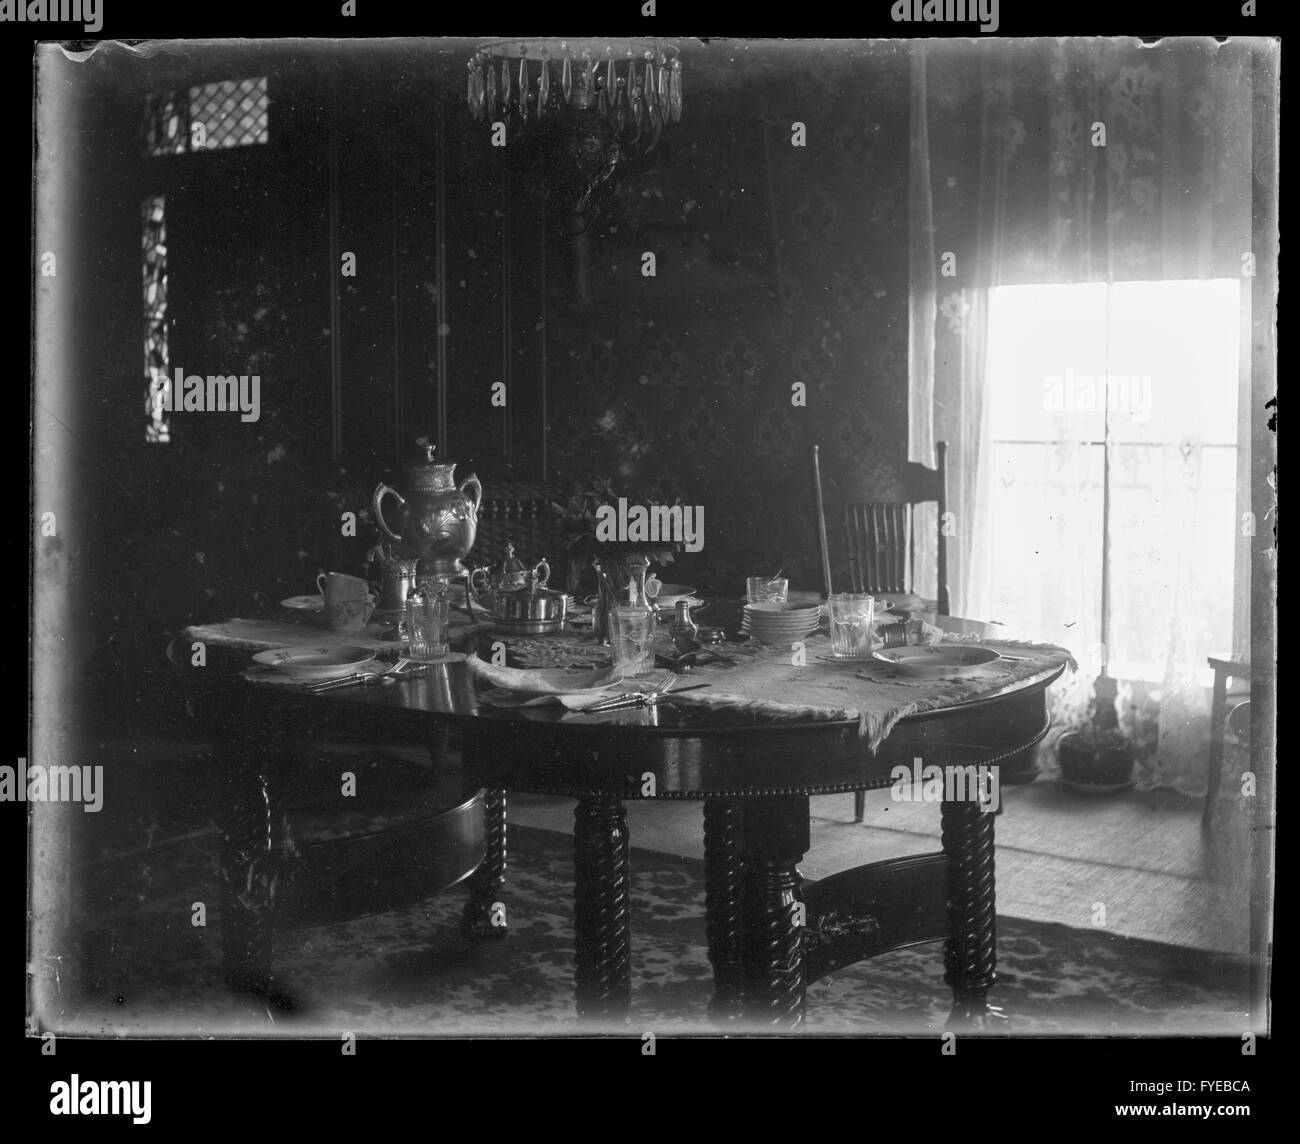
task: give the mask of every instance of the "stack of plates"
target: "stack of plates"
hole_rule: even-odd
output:
[[[805,605],[794,603],[761,603],[745,605],[741,629],[760,644],[787,645],[806,638],[818,628],[822,613],[821,604]]]

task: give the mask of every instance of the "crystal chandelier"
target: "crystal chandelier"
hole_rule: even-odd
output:
[[[530,130],[566,120],[581,120],[583,134],[600,136],[614,164],[644,156],[656,146],[666,122],[679,122],[682,112],[682,67],[675,44],[652,39],[502,39],[481,43],[468,64],[468,104],[473,119],[493,125],[504,122],[507,130]]]

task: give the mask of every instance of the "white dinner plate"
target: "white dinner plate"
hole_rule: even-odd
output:
[[[327,647],[288,647],[272,649],[258,653],[252,657],[255,663],[269,667],[290,677],[307,680],[324,680],[348,675],[376,659],[375,650],[353,645],[339,645]]]
[[[816,626],[820,621],[821,617],[817,615],[786,617],[772,617],[759,614],[747,614],[742,617],[742,622],[751,626],[770,629],[807,627]]]
[[[743,608],[747,614],[758,614],[767,616],[780,617],[811,615],[820,615],[823,606],[819,604],[800,604],[779,601],[775,602],[746,603]]]
[[[871,655],[872,660],[892,667],[899,675],[928,678],[946,678],[973,674],[981,668],[997,661],[1000,657],[996,651],[978,646],[939,645],[934,647],[912,646],[878,650]]]
[[[323,611],[324,603],[323,596],[319,594],[312,594],[289,597],[281,601],[281,606],[292,610],[307,611]]]
[[[815,633],[815,629],[785,633],[778,633],[747,631],[742,628],[742,632],[748,635],[755,643],[773,646],[788,646],[794,643],[806,640]]]
[[[499,686],[508,685],[509,690],[521,696],[574,695],[598,691],[611,687],[621,681],[621,676],[611,668],[600,667],[587,671],[576,672],[563,668],[522,669],[496,668],[490,680]]]

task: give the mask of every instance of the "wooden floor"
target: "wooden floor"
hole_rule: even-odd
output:
[[[999,915],[1092,929],[1104,906],[1104,927],[1116,934],[1192,948],[1238,953],[1249,952],[1249,830],[1244,806],[1227,798],[1219,804],[1210,829],[1202,829],[1200,802],[1166,791],[1130,791],[1102,797],[1080,794],[1054,781],[1041,780],[1027,786],[1003,788],[1004,812],[997,821],[997,890]],[[886,790],[868,793],[865,822],[853,823],[851,794],[813,798],[812,848],[800,868],[807,877],[818,878],[871,861],[938,850],[938,805],[893,802]],[[702,857],[702,810],[697,802],[635,802],[627,804],[632,846],[688,857]],[[508,818],[521,824],[571,833],[573,800],[514,794],[509,797]]]

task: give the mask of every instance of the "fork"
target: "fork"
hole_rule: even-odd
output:
[[[371,672],[360,672],[334,680],[327,680],[309,687],[310,693],[317,694],[362,684],[375,680],[390,682],[399,676],[405,677],[415,673],[404,671],[411,663],[410,659],[400,658],[386,671],[381,673]]]
[[[656,682],[648,691],[628,692],[618,694],[591,706],[583,708],[583,712],[599,712],[626,706],[637,706],[653,702],[660,696],[667,693],[679,677],[671,672],[666,672],[663,678]]]

